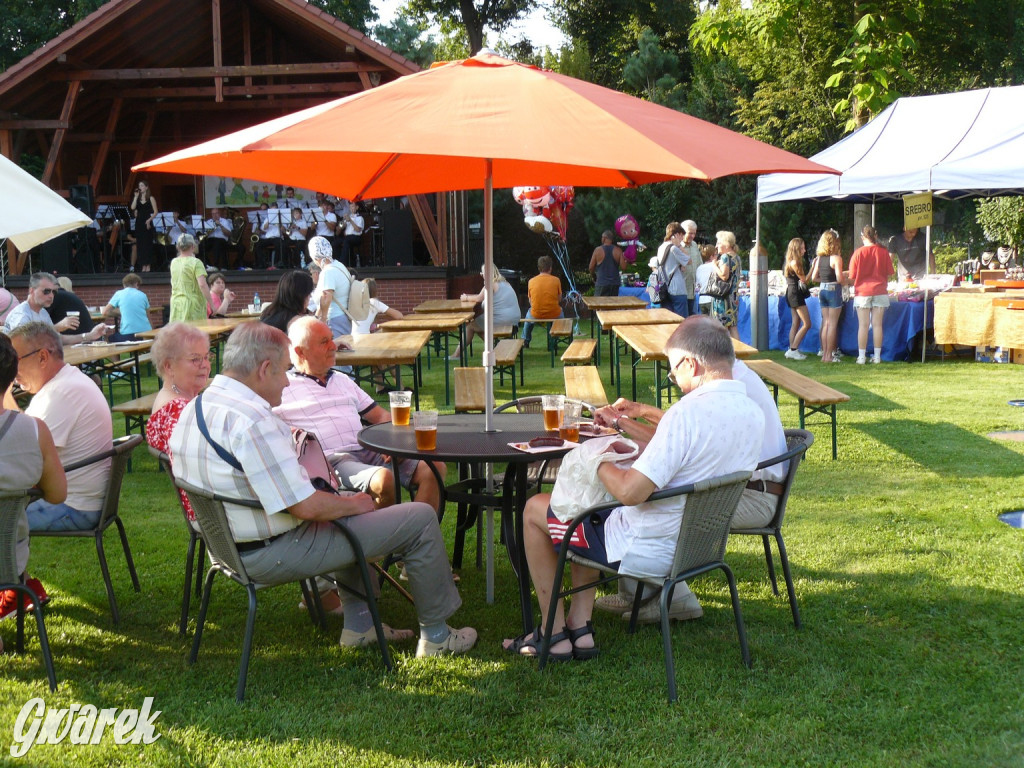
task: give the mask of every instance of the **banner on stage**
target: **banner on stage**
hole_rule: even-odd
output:
[[[933,208],[931,191],[903,196],[904,212],[904,229],[918,229],[932,225]]]
[[[264,202],[270,207],[277,207],[279,201],[287,201],[281,207],[300,207],[307,208],[316,204],[315,191],[294,187],[294,198],[286,198],[286,191],[289,187],[285,184],[275,184],[235,177],[204,176],[204,190],[206,207],[258,208]]]

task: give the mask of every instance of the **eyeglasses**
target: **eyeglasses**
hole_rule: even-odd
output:
[[[38,348],[30,352],[25,354],[18,357],[18,362],[32,356],[40,352],[44,348]]]
[[[187,361],[197,368],[202,364],[210,362],[210,354],[208,353],[204,355],[192,355],[187,357],[179,358]]]
[[[41,291],[43,295],[51,295],[56,293],[58,289],[48,288],[42,288]]]
[[[691,361],[695,360],[695,358],[691,356],[687,355],[682,357],[671,369],[668,375],[676,384],[681,386],[676,376],[676,372],[679,367],[688,360]]]

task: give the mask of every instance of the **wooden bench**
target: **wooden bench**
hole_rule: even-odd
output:
[[[551,366],[554,367],[555,361],[555,357],[563,346],[568,348],[573,338],[573,320],[570,318],[561,318],[552,322],[549,332],[549,347],[551,354]]]
[[[149,394],[111,407],[112,413],[123,414],[125,419],[125,433],[130,435],[135,427],[140,428],[140,433],[144,433],[146,420],[151,413],[158,392]]]
[[[761,359],[748,359],[743,362],[772,387],[776,405],[778,404],[778,392],[781,387],[799,400],[799,427],[804,429],[806,415],[821,414],[830,417],[832,433],[832,452],[833,460],[837,459],[837,437],[836,404],[849,401],[849,396],[843,393],[771,360]]]
[[[588,366],[568,366],[563,369],[566,396],[575,399],[580,400],[595,407],[600,407],[608,404],[607,396],[596,365]]]
[[[495,339],[514,338],[518,336],[518,325],[504,324],[506,325],[497,325],[494,329],[493,336]]]
[[[485,393],[486,379],[486,369],[482,367],[455,367],[454,371],[455,413],[478,412],[484,412],[486,408],[486,397]]]
[[[561,357],[561,361],[566,365],[587,365],[592,364],[592,360],[598,343],[596,339],[576,339],[571,342],[566,350]]]
[[[516,400],[516,383],[515,366],[518,359],[520,370],[520,384],[524,384],[524,365],[521,353],[525,342],[521,339],[512,339],[501,339],[494,349],[494,372],[499,374],[500,385],[504,385],[504,376],[507,372],[511,376],[512,392],[512,399]]]

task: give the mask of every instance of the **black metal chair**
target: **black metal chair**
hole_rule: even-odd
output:
[[[176,477],[175,485],[185,491],[199,523],[199,535],[205,543],[210,565],[206,578],[194,637],[189,658],[190,665],[197,661],[214,578],[219,573],[244,587],[248,595],[248,611],[236,691],[237,702],[244,700],[248,669],[254,632],[258,589],[292,583],[293,579],[271,582],[255,582],[248,575],[230,529],[224,504],[228,503],[254,508],[261,507],[258,502],[227,497],[198,488]],[[333,521],[352,547],[354,561],[359,563],[363,584],[363,592],[354,595],[367,603],[373,619],[378,643],[384,663],[388,670],[393,668],[374,592],[369,568],[360,542],[342,521]],[[315,625],[324,626],[324,618],[314,578],[299,581],[307,606],[313,606],[309,612]]]
[[[202,592],[202,563],[205,558],[205,544],[199,534],[197,522],[191,520],[176,486],[175,492],[189,535],[189,541],[186,554],[184,586],[179,624],[179,634],[184,635],[186,631],[191,600],[193,573],[195,573],[195,583],[194,590],[198,598]],[[174,478],[169,456],[165,453],[150,446],[149,451],[157,459],[162,470],[166,472],[173,486]]]
[[[143,440],[142,435],[129,435],[114,440],[110,450],[91,456],[64,467],[67,474],[100,461],[111,459],[110,473],[99,518],[95,527],[83,530],[59,531],[33,530],[30,537],[93,537],[95,543],[114,624],[119,624],[119,613],[103,545],[103,536],[108,527],[113,524],[117,527],[135,592],[140,592],[141,588],[123,523],[119,515],[119,504],[122,481],[129,464],[132,452]]]
[[[790,567],[781,529],[785,515],[787,503],[799,464],[814,441],[814,435],[805,429],[786,429],[785,433],[787,442],[787,451],[780,455],[761,462],[756,469],[762,469],[786,461],[790,463],[783,483],[784,491],[778,498],[776,509],[772,518],[765,526],[754,528],[732,528],[730,533],[742,535],[758,535],[762,537],[768,573],[774,595],[779,595],[770,539],[775,538],[786,583],[789,601],[795,627],[800,630],[802,624],[796,598]]]
[[[16,611],[16,650],[18,654],[24,653],[24,623],[25,611],[30,604],[36,620],[41,650],[51,692],[57,690],[57,682],[43,616],[43,610],[35,593],[24,583],[23,576],[17,568],[16,551],[18,523],[32,497],[30,491],[0,492],[0,590],[14,590],[17,596]]]
[[[726,574],[744,664],[749,668],[751,663],[734,574],[724,560],[730,522],[751,472],[735,472],[730,474],[695,483],[657,491],[649,497],[649,501],[686,495],[685,510],[682,516],[671,571],[663,579],[640,579],[630,618],[629,631],[635,632],[639,612],[644,600],[642,584],[649,584],[661,590],[660,603],[661,627],[669,700],[675,702],[677,697],[671,642],[669,611],[673,590],[678,583],[717,569]],[[569,551],[569,540],[579,524],[595,513],[613,509],[622,505],[617,501],[591,507],[576,517],[569,523],[559,550],[558,561],[539,654],[539,668],[543,669],[548,659],[557,601],[574,593],[617,580],[621,574],[605,565],[593,561]],[[562,578],[566,561],[598,571],[604,575],[595,582],[569,589],[562,589]]]

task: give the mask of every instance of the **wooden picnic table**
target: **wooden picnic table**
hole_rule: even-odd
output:
[[[241,324],[255,318],[250,316],[248,319],[238,318],[208,318],[203,320],[191,322],[189,324],[203,331],[213,338],[228,334]],[[160,329],[156,329],[148,331],[141,332],[136,335],[141,338],[153,339]]]
[[[424,329],[387,333],[363,334],[352,336],[342,336],[337,339],[354,348],[350,350],[339,349],[336,353],[336,361],[338,365],[357,367],[367,366],[392,367],[396,369],[396,386],[401,388],[401,367],[406,364],[413,368],[412,384],[415,407],[419,407],[417,366],[420,352],[430,339],[431,331]]]
[[[439,313],[430,314],[426,313],[409,315],[400,320],[393,320],[380,324],[380,330],[387,333],[425,330],[438,335],[444,342],[443,363],[445,367],[445,405],[451,404],[450,370],[448,358],[451,354],[449,341],[452,335],[457,335],[460,351],[460,364],[465,367],[468,356],[465,329],[466,324],[472,320],[474,315],[472,311]],[[430,363],[428,354],[428,368]]]
[[[618,347],[613,329],[618,325],[645,325],[672,324],[673,328],[684,320],[681,316],[665,308],[645,309],[609,310],[599,310],[595,313],[601,330],[607,330],[609,337],[609,356],[611,383],[617,383],[618,359]],[[595,364],[600,365],[600,344],[598,344]]]
[[[666,399],[671,400],[672,385],[666,376],[663,383],[661,365],[667,362],[666,348],[668,340],[678,326],[669,323],[642,325],[615,325],[613,333],[631,348],[632,356],[632,400],[637,401],[637,365],[643,362],[654,362],[656,399],[657,408],[662,408],[662,389],[667,390],[669,397]],[[757,349],[733,337],[732,341],[735,357],[743,359],[758,353]],[[621,379],[617,377],[617,396],[621,397]]]
[[[647,303],[641,299],[634,296],[583,296],[582,300],[585,306],[592,311],[605,310],[616,310],[643,309],[647,307]]]
[[[76,367],[83,367],[86,373],[108,377],[108,402],[113,405],[112,376],[128,377],[132,398],[137,396],[141,387],[141,375],[139,369],[140,362],[139,357],[142,352],[149,350],[153,343],[150,339],[135,342],[99,343],[85,343],[65,347],[63,353],[65,362]],[[119,358],[125,354],[131,355],[133,365],[126,369],[117,369],[118,365],[128,362]],[[113,362],[107,363],[99,363],[109,359]]]
[[[412,310],[414,314],[422,314],[443,313],[472,311],[476,304],[473,302],[465,302],[458,299],[446,299],[442,300],[429,300],[421,303]]]

